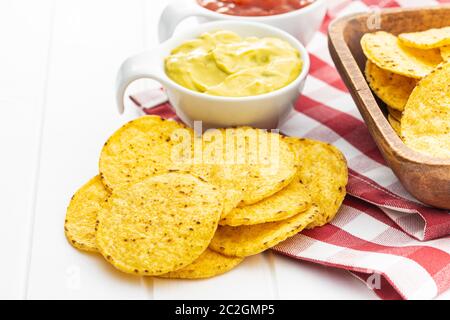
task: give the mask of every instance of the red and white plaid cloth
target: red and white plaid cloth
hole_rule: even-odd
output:
[[[450,3],[450,0],[387,0],[383,1],[365,0],[361,1],[333,0],[330,4],[327,16],[322,27],[308,46],[311,60],[311,71],[302,95],[295,105],[295,111],[280,129],[284,134],[326,141],[340,148],[347,158],[349,169],[348,195],[336,218],[329,224],[320,228],[304,231],[273,248],[278,252],[296,259],[307,260],[324,265],[348,270],[366,283],[383,299],[428,299],[433,298],[450,288],[450,212],[426,206],[415,199],[404,189],[384,160],[371,137],[352,99],[335,68],[328,51],[326,33],[329,22],[335,17],[354,12],[369,10],[371,6],[385,7],[437,5],[441,3]],[[168,103],[161,103],[166,98],[162,90],[151,90],[133,95],[131,99],[147,113],[170,118],[176,117]]]

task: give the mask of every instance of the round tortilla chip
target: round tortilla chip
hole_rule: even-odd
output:
[[[198,164],[192,166],[189,171],[192,174],[207,182],[217,186],[223,195],[223,210],[221,216],[222,218],[229,214],[233,209],[237,207],[242,200],[242,191],[237,189],[230,181],[226,181],[220,178],[217,172],[222,170],[219,165]],[[234,172],[237,176],[243,172],[236,170]]]
[[[98,218],[98,227],[96,236],[97,246],[102,255],[113,265],[123,272],[142,275],[158,275],[170,272],[184,267],[190,264],[201,255],[208,246],[216,230],[222,209],[222,196],[216,187],[189,174],[175,173],[170,173],[151,177],[138,183],[116,187],[108,201],[108,214],[101,213]]]
[[[281,135],[263,130],[246,127],[208,130],[203,136],[203,165],[192,170],[207,181],[221,187],[234,195],[229,197],[234,200],[241,198],[240,205],[250,205],[270,196],[287,186],[294,178],[297,171],[297,164],[294,153],[291,148],[284,140]],[[211,167],[205,170],[203,166]]]
[[[402,111],[397,110],[392,108],[388,106],[387,107],[388,111],[389,115],[390,115],[395,119],[398,121],[400,121],[402,116]]]
[[[412,91],[416,85],[416,79],[410,78],[387,71],[378,67],[368,59],[366,63],[365,74],[366,78],[370,87],[380,99],[392,108],[401,111],[403,110]]]
[[[284,220],[307,210],[311,204],[310,201],[311,197],[308,189],[302,182],[301,176],[297,175],[291,183],[283,189],[271,196],[251,205],[235,208],[218,223],[221,225],[235,226],[246,225],[251,225],[269,222]]]
[[[191,264],[181,269],[165,274],[158,276],[163,278],[182,279],[197,279],[208,278],[220,275],[225,273],[236,267],[238,265],[245,259],[237,257],[231,257],[225,256],[207,248],[204,253]]]
[[[421,32],[401,33],[398,37],[401,42],[407,46],[420,49],[429,49],[441,47],[446,45],[450,45],[450,26],[446,27],[429,29]]]
[[[191,130],[186,128],[181,124],[177,122],[163,119],[157,116],[143,116],[129,122],[116,131],[108,140],[105,144],[101,152],[99,164],[99,169],[102,180],[106,187],[111,190],[123,184],[134,183],[154,175],[165,173],[171,170],[182,169],[184,168],[183,164],[177,162],[180,158],[173,158],[172,149],[174,145],[181,142],[173,139],[179,130],[185,129],[184,134],[192,134]]]
[[[361,39],[361,45],[365,56],[380,68],[401,75],[412,78],[420,79],[424,77],[434,69],[442,60],[439,50],[435,49],[425,50],[407,47],[401,44],[397,37],[389,33],[382,31],[371,33],[366,33]]]
[[[396,119],[390,114],[388,116],[388,121],[395,132],[400,136],[401,132],[400,129],[400,121]]]
[[[450,60],[439,66],[430,74],[421,81],[413,91],[404,111],[401,121],[401,135],[406,145],[415,150],[435,157],[444,158],[450,158],[450,87],[449,83],[450,77]]]
[[[102,209],[105,202],[109,195],[99,176],[95,176],[78,190],[73,196],[67,209],[64,227],[66,237],[71,245],[81,250],[93,252],[97,252],[95,232],[97,215]]]
[[[254,255],[264,251],[274,246],[288,238],[298,233],[311,223],[315,221],[319,212],[317,206],[312,206],[306,211],[283,221],[265,223],[253,225],[233,227],[229,226],[219,226],[215,235],[210,244],[210,248],[217,252],[228,256],[243,257]]]
[[[256,254],[275,245],[300,231],[305,227],[310,228],[323,225],[334,218],[346,194],[345,187],[347,183],[348,173],[346,162],[344,157],[338,149],[328,144],[313,140],[293,138],[285,138],[286,142],[291,145],[301,166],[299,172],[302,182],[308,189],[311,194],[312,205],[307,211],[282,221],[234,227],[230,226],[220,226],[210,244],[210,248],[222,254],[241,257]]]
[[[256,165],[250,164],[249,174],[247,177],[247,183],[242,202],[242,205],[250,205],[258,202],[272,195],[286,187],[295,177],[298,166],[295,155],[290,146],[286,143],[281,135],[274,133],[266,133],[268,139],[274,138],[278,140],[279,149],[273,154],[271,151],[268,155],[269,159],[269,163]]]
[[[308,228],[324,225],[333,219],[337,213],[346,195],[346,187],[348,179],[348,170],[346,160],[342,153],[335,147],[329,144],[323,142],[307,139],[302,139],[291,137],[287,139],[294,149],[296,149],[302,164],[300,168],[300,175],[304,184],[310,192],[312,204],[317,206],[320,214],[316,220]]]
[[[443,60],[446,61],[450,60],[450,45],[446,45],[448,46],[444,46],[440,48],[440,53]]]

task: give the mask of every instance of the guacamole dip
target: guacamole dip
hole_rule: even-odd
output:
[[[212,95],[233,97],[252,96],[270,92],[288,85],[301,73],[302,63],[299,52],[288,43],[280,39],[268,37],[262,38],[251,37],[243,38],[230,31],[218,31],[213,33],[205,33],[196,39],[187,41],[175,48],[165,60],[165,71],[170,78],[182,86],[195,91]]]

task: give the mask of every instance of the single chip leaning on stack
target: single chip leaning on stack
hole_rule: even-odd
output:
[[[239,226],[219,226],[209,248],[225,255],[243,257],[256,254],[274,246],[304,229],[323,225],[334,218],[346,194],[345,188],[347,183],[348,175],[346,162],[341,152],[331,145],[313,140],[293,138],[285,138],[286,142],[291,145],[296,154],[297,161],[301,164],[297,178],[301,185],[304,185],[311,194],[311,207],[305,211],[281,221]],[[254,212],[248,210],[248,219],[259,219],[259,214],[253,217]],[[239,216],[240,222],[244,218]],[[270,201],[270,197],[264,201]],[[279,196],[277,194],[271,197]]]
[[[389,33],[382,31],[364,34],[361,40],[361,46],[366,57],[373,63],[380,68],[397,74],[412,78],[419,79],[423,78],[435,68],[442,60],[439,49],[433,49],[425,50],[408,47],[400,43],[397,37]]]
[[[180,143],[183,138],[186,139],[185,135],[192,134],[192,130],[177,122],[169,120],[165,120],[156,116],[143,116],[124,125],[111,136],[105,144],[101,152],[99,164],[99,169],[102,180],[106,187],[111,190],[123,184],[136,182],[151,176],[178,169],[187,169],[187,162],[183,163],[181,158],[183,154],[177,155],[174,159],[173,146]],[[174,136],[178,136],[181,140],[174,140]],[[191,148],[190,144],[187,148]]]
[[[318,216],[319,212],[317,206],[313,206],[306,211],[283,221],[265,223],[253,225],[246,225],[237,227],[225,226],[219,226],[215,235],[210,244],[210,248],[217,252],[228,256],[243,257],[254,255],[264,251],[274,246],[301,231],[314,221]]]
[[[425,31],[408,33],[403,33],[399,35],[399,40],[407,46],[415,48],[424,49],[429,49],[438,48],[446,45],[450,45],[450,26],[446,27],[429,29]]]
[[[298,174],[291,183],[283,189],[275,194],[254,204],[246,206],[240,207],[234,209],[220,221],[221,225],[235,226],[260,224],[261,223],[278,221],[286,219],[307,210],[311,204],[311,197],[307,188],[301,181],[301,178]]]
[[[443,158],[450,158],[450,87],[449,83],[450,75],[450,60],[439,66],[430,74],[419,82],[417,86],[413,91],[407,104],[401,120],[401,135],[406,145],[415,150],[433,156]]]
[[[367,60],[365,71],[366,80],[367,80],[370,87],[379,98],[389,106],[394,109],[401,111],[403,110],[412,91],[416,84],[416,79],[411,78],[400,75],[381,69],[369,60]]]
[[[180,269],[194,262],[207,248],[216,230],[222,210],[222,198],[216,187],[189,174],[175,173],[169,173],[161,175],[154,176],[137,183],[116,188],[108,200],[108,208],[100,214],[98,218],[99,222],[96,236],[98,249],[105,258],[118,269],[124,272],[142,275],[160,275]]]
[[[96,176],[89,181],[78,190],[73,196],[67,209],[64,228],[66,237],[73,246],[81,250],[95,252],[97,251],[95,235],[96,231],[95,231],[97,215],[103,208],[105,202],[109,195],[108,191],[104,187],[99,176]]]
[[[215,252],[207,248],[202,254],[199,258],[198,258],[191,264],[181,269],[165,274],[158,276],[163,278],[184,279],[196,279],[209,278],[215,276],[220,275],[232,269],[242,262],[244,258],[234,257],[229,257]]]

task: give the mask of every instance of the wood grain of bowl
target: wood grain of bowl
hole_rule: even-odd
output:
[[[387,112],[386,105],[374,96],[365,79],[363,72],[366,60],[360,45],[360,39],[365,33],[383,30],[397,35],[403,32],[413,32],[442,27],[450,25],[450,6],[444,6],[408,9],[388,9],[377,12],[378,16],[369,13],[357,14],[341,18],[333,22],[329,28],[329,49],[333,60],[339,72],[350,92],[370,132],[387,163],[407,190],[419,200],[429,205],[450,210],[450,159],[439,159],[419,153],[407,147],[397,135],[387,121]],[[375,20],[379,19],[379,28],[373,29]]]

